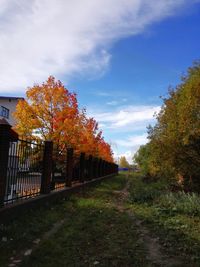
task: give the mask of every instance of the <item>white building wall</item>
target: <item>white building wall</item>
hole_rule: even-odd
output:
[[[16,106],[19,100],[23,98],[15,98],[0,97],[0,106],[2,106],[8,109],[9,111],[9,119],[5,118],[9,123],[12,126],[16,125],[15,124],[15,120],[13,116],[13,112],[15,112],[16,108]],[[1,115],[0,113],[0,118],[4,118]]]

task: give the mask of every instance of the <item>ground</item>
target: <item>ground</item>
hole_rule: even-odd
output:
[[[156,230],[156,223],[151,219],[151,215],[149,212],[149,219],[144,219],[148,211],[145,203],[138,204],[131,201],[131,190],[135,181],[132,176],[127,176],[122,174],[104,182],[95,188],[88,189],[56,204],[36,211],[28,211],[26,215],[16,221],[6,225],[1,225],[0,266],[20,267],[69,267],[88,267],[92,266],[107,267],[141,267],[164,266],[168,267],[173,266],[188,266],[195,267],[200,265],[195,259],[191,259],[174,250],[170,249],[174,244],[174,239],[169,240],[171,246],[162,231]],[[168,246],[164,243],[168,242]]]

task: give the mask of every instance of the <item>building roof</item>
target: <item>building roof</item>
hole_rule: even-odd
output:
[[[9,131],[10,141],[14,141],[13,142],[18,140],[18,136],[17,132],[16,132],[12,129],[10,127]],[[7,125],[11,127],[11,126],[6,119],[2,118],[1,120],[0,118],[0,125]]]
[[[0,121],[0,125],[7,125],[11,126],[5,118],[1,118]]]
[[[0,96],[0,99],[17,99],[15,100],[20,99],[25,99],[23,97],[19,97],[7,96]]]

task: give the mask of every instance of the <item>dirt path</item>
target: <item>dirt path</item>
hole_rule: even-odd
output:
[[[162,267],[181,267],[185,266],[185,265],[178,256],[176,258],[166,254],[164,251],[165,249],[160,243],[158,237],[153,237],[149,230],[143,225],[142,221],[137,218],[136,217],[133,212],[132,212],[128,209],[124,205],[127,200],[129,196],[129,180],[127,180],[127,182],[123,190],[121,191],[113,191],[117,196],[116,208],[121,212],[126,212],[130,217],[133,221],[134,224],[137,225],[138,229],[138,233],[140,237],[139,242],[143,243],[145,248],[146,248],[147,254],[147,259],[151,262],[153,266]]]
[[[148,228],[144,226],[142,221],[138,219],[130,209],[126,207],[127,200],[129,196],[129,180],[128,178],[125,186],[122,190],[116,191],[110,190],[110,193],[114,193],[114,197],[112,202],[115,206],[119,212],[128,214],[133,224],[136,225],[138,236],[139,234],[139,239],[134,241],[135,242],[141,243],[145,250],[147,259],[150,263],[149,267],[180,267],[187,266],[177,257],[172,257],[168,255],[162,245],[160,244],[159,239],[152,235]],[[33,241],[31,246],[21,251],[14,256],[10,258],[9,267],[16,267],[20,265],[24,259],[32,254],[36,251],[38,247],[40,247],[43,241],[47,240],[53,237],[63,226],[69,219],[68,217],[57,222],[52,226],[51,230],[43,234],[40,238]],[[132,254],[135,254],[134,245],[132,249]],[[121,267],[127,267],[125,265]],[[137,267],[143,267],[142,265]]]

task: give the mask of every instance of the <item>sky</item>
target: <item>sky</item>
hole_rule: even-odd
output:
[[[139,147],[147,142],[146,126],[155,123],[154,114],[159,112],[162,102],[160,96],[166,96],[169,85],[175,87],[180,81],[180,77],[186,73],[187,69],[196,60],[200,59],[200,0],[79,0],[0,0],[0,95],[9,96],[25,96],[26,88],[36,83],[40,83],[46,80],[48,76],[52,75],[61,80],[69,90],[77,92],[80,108],[85,107],[89,116],[93,117],[97,120],[107,142],[111,143],[116,160],[124,154],[130,162],[132,157]]]

